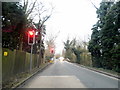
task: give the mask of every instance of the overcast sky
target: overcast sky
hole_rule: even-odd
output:
[[[88,39],[90,36],[92,32],[91,29],[93,25],[97,22],[97,17],[96,10],[91,3],[90,0],[41,0],[42,2],[47,3],[47,4],[52,3],[53,6],[55,6],[54,12],[51,18],[45,23],[46,25],[47,33],[46,38],[52,33],[53,35],[57,33],[58,32],[59,32],[58,36],[56,40],[56,53],[61,53],[63,48],[64,48],[63,41],[66,41],[67,37],[69,36],[70,39],[75,38],[73,37],[79,38],[79,39],[88,41]],[[101,0],[91,0],[98,8],[99,6],[99,4]]]

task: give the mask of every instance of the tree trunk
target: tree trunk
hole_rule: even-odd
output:
[[[20,35],[20,43],[19,50],[22,51],[23,43],[23,37],[24,36]]]

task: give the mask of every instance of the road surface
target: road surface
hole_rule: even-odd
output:
[[[93,71],[87,69],[76,65],[68,62],[67,61],[59,62],[61,61],[56,61],[55,63],[49,66],[44,70],[41,72],[37,74],[32,78],[22,85],[21,85],[20,89],[21,87],[24,88],[118,88],[118,81],[117,79],[100,73]]]

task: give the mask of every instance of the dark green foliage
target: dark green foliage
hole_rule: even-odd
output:
[[[79,63],[80,63],[80,59],[82,59],[80,57],[81,51],[75,48],[72,48],[72,50],[76,57],[76,62]]]
[[[82,53],[81,48],[79,45],[76,45],[76,39],[71,40],[73,41],[68,40],[65,42],[64,43],[65,46],[64,47],[66,51],[65,56],[65,58],[67,58],[71,60],[72,60],[73,57],[72,56],[73,53],[76,57],[76,62],[79,63],[80,63],[80,58],[81,60],[80,55]]]
[[[47,56],[45,57],[47,61],[48,59],[48,61],[52,58],[54,57],[52,56]]]
[[[2,33],[3,31],[2,39],[3,43],[2,41],[2,47],[4,48],[8,48],[14,50],[12,49],[17,49],[19,47],[20,41],[20,34],[23,33],[23,27],[26,20],[25,16],[22,9],[22,6],[19,5],[19,3],[15,3],[14,1],[14,3],[10,2],[3,2],[2,5]]]
[[[94,25],[92,29],[93,31],[92,35],[91,36],[91,40],[90,40],[88,48],[91,53],[93,61],[93,66],[97,67],[101,67],[107,69],[114,70],[118,72],[120,72],[120,69],[118,64],[120,63],[120,49],[119,51],[120,47],[120,30],[119,32],[120,26],[120,2],[115,3],[111,2],[102,2],[99,9],[97,10],[98,18],[99,18],[98,22]]]
[[[71,60],[72,58],[72,53],[71,49],[72,43],[69,39],[65,42],[64,43],[64,47],[66,51],[65,56],[65,58],[67,58]]]
[[[95,26],[91,29],[93,30],[91,37],[91,42],[90,40],[88,48],[91,53],[92,57],[93,66],[97,67],[101,67],[101,55],[100,48],[100,44],[99,31],[96,29],[98,29],[97,26],[93,25]]]

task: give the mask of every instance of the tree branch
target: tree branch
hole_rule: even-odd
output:
[[[94,7],[95,8],[98,10],[98,9],[94,3],[90,0],[91,3]]]

